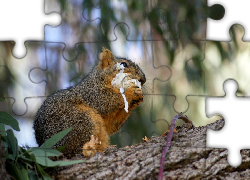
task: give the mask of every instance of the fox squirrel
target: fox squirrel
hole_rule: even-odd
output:
[[[91,156],[95,154],[95,152],[104,152],[109,145],[109,137],[118,131],[122,124],[127,120],[130,115],[132,110],[138,106],[143,100],[143,93],[140,86],[146,82],[146,78],[140,67],[128,59],[115,57],[110,50],[103,48],[99,56],[100,57],[100,61],[96,67],[79,83],[74,86],[67,89],[57,91],[46,99],[36,114],[34,122],[35,137],[39,146],[55,134],[65,129],[72,127],[72,130],[60,141],[54,146],[57,147],[65,146],[62,152],[65,156],[70,158],[76,154],[83,152],[84,156]]]

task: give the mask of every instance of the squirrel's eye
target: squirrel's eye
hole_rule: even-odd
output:
[[[122,62],[121,65],[124,65],[122,66],[127,67],[127,63],[126,62]]]

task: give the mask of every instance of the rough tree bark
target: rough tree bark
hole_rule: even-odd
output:
[[[4,158],[5,152],[3,143],[1,139],[1,134],[0,136],[0,180],[7,180],[9,179],[6,172],[5,165],[5,160]]]
[[[224,120],[219,120],[214,123],[196,128],[189,124],[185,124],[181,127],[177,127],[178,132],[174,133],[170,149],[166,155],[164,165],[164,178],[167,179],[244,179],[250,179],[250,150],[241,150],[242,158],[242,164],[236,168],[230,166],[227,161],[227,157],[228,153],[227,149],[222,149],[206,148],[206,132],[207,128],[218,130],[222,128],[224,124]],[[53,169],[51,173],[55,179],[157,179],[159,170],[160,158],[163,148],[166,143],[167,136],[162,137],[153,137],[148,141],[129,148],[122,148],[118,149],[113,147],[108,148],[106,152],[102,154],[98,153],[94,156],[90,158],[86,158],[86,162],[68,167]],[[82,157],[78,157],[74,159],[82,159]]]

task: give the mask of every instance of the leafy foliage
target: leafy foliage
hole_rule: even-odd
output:
[[[5,148],[5,161],[7,173],[13,178],[17,180],[39,179],[43,179],[47,180],[51,179],[45,171],[45,169],[49,167],[64,166],[72,165],[73,164],[85,162],[84,160],[66,161],[52,161],[49,157],[53,156],[57,156],[61,153],[59,151],[51,148],[59,141],[69,132],[70,132],[72,128],[67,129],[60,132],[49,139],[42,144],[41,147],[34,147],[29,149],[25,149],[19,146],[18,147],[18,142],[14,134],[12,129],[5,130],[5,125],[10,125],[14,129],[18,131],[20,130],[19,125],[17,120],[12,117],[12,116],[5,112],[0,112],[0,136]]]

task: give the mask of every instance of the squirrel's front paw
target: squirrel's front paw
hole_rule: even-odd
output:
[[[134,100],[141,100],[142,102],[143,98],[143,93],[142,89],[141,89],[137,87],[134,89]]]
[[[89,142],[85,143],[82,149],[83,149],[83,155],[86,157],[94,156],[96,152],[97,146],[101,144],[100,140],[99,142],[97,137],[96,139],[92,134],[91,136],[91,140]]]
[[[141,89],[137,87],[136,87],[134,91],[136,95],[142,95],[143,97],[143,94],[142,89]]]
[[[138,106],[143,100],[143,93],[141,89],[137,86],[133,86],[131,87],[127,90],[126,90],[124,94],[125,94],[126,99],[129,104],[129,106],[130,110],[131,110]]]
[[[142,89],[138,88],[140,87],[135,87],[134,90],[134,94],[131,102],[133,106],[134,105],[139,105],[139,102],[140,104],[143,100],[143,94]]]

